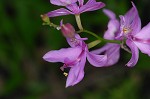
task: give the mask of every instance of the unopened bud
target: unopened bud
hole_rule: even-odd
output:
[[[47,23],[50,23],[50,21],[49,17],[45,14],[43,15],[41,15],[42,20]]]
[[[69,36],[69,38],[73,38],[75,35],[75,30],[73,26],[69,23],[65,24],[64,23],[61,27],[61,32],[62,32],[64,36],[68,38]]]

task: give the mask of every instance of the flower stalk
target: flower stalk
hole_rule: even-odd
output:
[[[91,42],[88,44],[88,49],[89,49],[99,44],[100,43],[102,42],[100,40],[96,40]]]
[[[110,43],[114,43],[121,44],[121,41],[115,40],[110,40],[104,39],[100,37],[94,33],[90,31],[86,30],[81,31],[89,34],[95,37],[102,42]]]
[[[80,15],[75,15],[75,17],[77,24],[78,27],[82,32],[83,28],[81,21],[80,16]]]

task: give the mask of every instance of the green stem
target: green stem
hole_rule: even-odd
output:
[[[96,40],[91,42],[88,44],[88,49],[89,49],[97,45],[101,42],[100,40]]]
[[[54,28],[58,30],[62,29],[61,28],[60,26],[55,24],[51,22],[46,22],[48,23],[43,23],[43,25],[47,25]]]
[[[79,29],[82,30],[83,30],[83,28],[81,22],[80,15],[75,15],[75,18]]]
[[[49,26],[52,27],[57,28],[55,29],[60,30],[60,26],[53,23],[50,23]]]
[[[110,43],[114,43],[121,44],[121,42],[117,40],[110,40],[104,39],[100,37],[94,33],[90,31],[86,30],[83,30],[81,31],[89,34],[95,37],[102,42]]]

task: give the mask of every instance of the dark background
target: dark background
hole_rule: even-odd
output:
[[[122,50],[121,51],[121,57],[118,63],[113,66],[105,68],[96,68],[87,63],[85,67],[85,76],[83,80],[78,84],[72,87],[65,88],[65,84],[66,78],[63,73],[59,68],[64,64],[60,63],[49,63],[43,60],[42,57],[46,52],[66,47],[69,47],[65,39],[62,35],[61,32],[47,26],[42,26],[42,21],[40,15],[48,12],[60,7],[49,4],[49,0],[1,0],[0,5],[0,99],[150,99],[150,57],[141,53],[138,63],[135,67],[131,68],[126,67],[125,65],[129,60],[131,56],[130,54]],[[102,36],[107,27],[108,18],[102,13],[102,9],[97,11],[84,13],[81,16],[81,17],[84,28],[97,33]],[[101,0],[106,4],[106,8],[110,9],[118,15],[124,14],[132,7],[129,0]],[[142,22],[142,26],[145,26],[150,20],[150,0],[134,0],[133,2],[135,3],[139,12]],[[68,16],[64,16],[51,19],[54,23],[58,24],[63,17],[64,23],[69,22],[77,28],[73,14]],[[81,36],[86,37],[90,37],[88,42],[94,39],[89,35],[82,34]]]

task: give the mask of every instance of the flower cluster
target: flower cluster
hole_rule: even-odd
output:
[[[43,15],[41,15],[42,19],[45,22],[42,24],[51,26],[59,30],[60,29],[63,35],[70,46],[69,48],[63,48],[59,50],[54,50],[50,51],[43,56],[43,59],[49,62],[63,62],[63,66],[59,68],[63,71],[67,68],[69,68],[69,73],[64,73],[65,76],[67,76],[66,87],[71,86],[72,86],[78,83],[83,79],[84,75],[84,68],[86,63],[86,59],[88,60],[90,64],[96,67],[112,66],[113,65],[118,62],[118,61],[120,57],[120,49],[123,49],[128,52],[132,54],[132,56],[128,63],[127,62],[126,66],[131,67],[135,66],[137,64],[139,56],[139,49],[142,53],[147,54],[150,56],[150,23],[141,29],[141,21],[139,17],[137,9],[133,2],[131,2],[132,4],[132,8],[124,15],[120,15],[120,20],[117,19],[115,14],[110,10],[106,9],[103,9],[104,14],[110,19],[108,23],[108,28],[105,32],[103,38],[90,31],[84,29],[81,23],[80,14],[84,12],[90,11],[94,11],[102,8],[106,5],[105,4],[101,2],[97,2],[94,0],[89,0],[84,5],[84,0],[50,0],[50,3],[59,6],[63,6],[67,8],[62,8],[52,11],[49,12]],[[69,23],[64,24],[62,20],[59,25],[52,23],[49,19],[49,17],[55,17],[64,15],[68,15],[70,14],[75,15],[75,17],[79,30],[80,31],[76,31],[73,26]],[[87,38],[81,38],[79,34],[80,32],[90,34],[95,37],[96,37],[96,40],[88,44],[87,45],[84,41],[89,39]],[[105,42],[106,44],[102,47],[98,49],[91,51],[88,50],[101,42]]]

